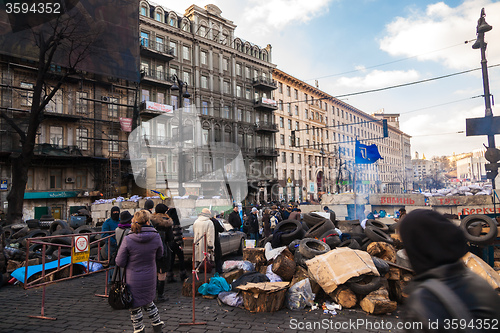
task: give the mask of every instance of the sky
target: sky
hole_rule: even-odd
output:
[[[417,152],[420,158],[464,153],[479,149],[488,142],[486,136],[466,137],[465,132],[466,118],[484,117],[485,111],[481,70],[477,70],[427,82],[375,92],[360,94],[356,93],[445,76],[481,67],[481,52],[471,47],[476,37],[476,28],[481,8],[485,8],[486,22],[494,28],[485,34],[487,45],[486,57],[489,66],[499,66],[488,68],[490,91],[494,97],[500,84],[500,0],[431,1],[421,0],[253,0],[156,0],[163,6],[183,14],[192,3],[202,7],[210,3],[217,5],[222,11],[222,16],[237,24],[235,35],[260,46],[272,45],[272,62],[280,69],[312,85],[318,80],[320,89],[369,114],[382,110],[386,113],[400,113],[400,129],[411,136],[412,158]],[[500,116],[500,110],[493,105],[492,109],[494,116]],[[497,134],[497,148],[500,139]]]

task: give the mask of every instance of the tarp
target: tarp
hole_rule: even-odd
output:
[[[25,284],[25,268],[24,266],[17,269],[10,275]],[[28,279],[33,275],[42,271],[44,265],[41,264],[37,265],[28,266]],[[46,272],[51,269],[54,269],[58,267],[58,261],[56,260],[45,264],[45,270]],[[63,267],[63,266],[71,263],[71,257],[65,257],[60,259],[60,266]],[[86,262],[82,263],[76,263],[86,267]]]

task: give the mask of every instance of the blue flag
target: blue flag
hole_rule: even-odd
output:
[[[379,159],[383,159],[380,154],[376,145],[375,144],[369,145],[365,145],[356,140],[355,153],[355,163],[360,164],[370,164],[374,163]]]

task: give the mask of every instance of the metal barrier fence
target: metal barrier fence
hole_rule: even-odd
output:
[[[95,296],[108,297],[108,284],[109,270],[114,267],[105,267],[91,272],[91,263],[97,263],[105,265],[109,265],[111,258],[111,247],[110,242],[107,242],[108,250],[107,260],[100,260],[101,247],[101,243],[114,236],[114,232],[106,231],[99,232],[72,234],[31,238],[27,239],[27,244],[26,248],[29,249],[31,244],[37,244],[42,245],[41,258],[42,256],[41,271],[41,276],[30,281],[29,267],[34,267],[29,265],[29,251],[26,252],[25,268],[23,286],[25,290],[39,287],[43,288],[42,295],[41,316],[28,316],[34,318],[56,320],[56,318],[45,316],[45,296],[46,292],[45,287],[48,285],[78,277],[84,276],[104,271],[106,271],[105,294]],[[52,248],[57,247],[57,266],[52,265],[48,268],[47,253],[48,246]],[[74,265],[86,261],[85,270],[84,274],[74,274]],[[54,280],[54,276],[69,267],[69,276]],[[61,253],[63,249],[69,249],[71,252],[71,258],[69,262],[65,258],[61,258]],[[90,249],[97,247],[97,259],[90,259]],[[90,242],[91,237],[105,233],[111,234],[103,238],[96,239]],[[84,256],[86,260],[82,261],[76,254],[86,253]],[[68,243],[68,238],[72,239]],[[38,271],[32,275],[39,273]],[[81,251],[86,249],[88,251]]]

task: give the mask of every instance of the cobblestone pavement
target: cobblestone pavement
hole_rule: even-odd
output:
[[[195,303],[196,322],[205,321],[205,325],[184,326],[179,324],[192,322],[192,298],[181,296],[181,282],[167,284],[166,295],[170,300],[157,305],[160,311],[161,318],[166,324],[164,332],[246,332],[404,332],[396,327],[403,324],[398,313],[381,316],[368,315],[360,309],[338,311],[336,316],[323,314],[321,310],[311,311],[307,310],[293,311],[283,309],[275,313],[251,313],[243,309],[218,304],[217,300],[204,299],[197,296]],[[102,272],[57,283],[46,287],[45,316],[56,317],[56,320],[35,319],[27,316],[41,314],[42,288],[25,290],[19,286],[5,286],[0,289],[0,333],[19,332],[133,332],[128,310],[117,311],[110,308],[106,299],[94,295],[104,293],[105,274]],[[153,331],[146,317],[147,332]]]

